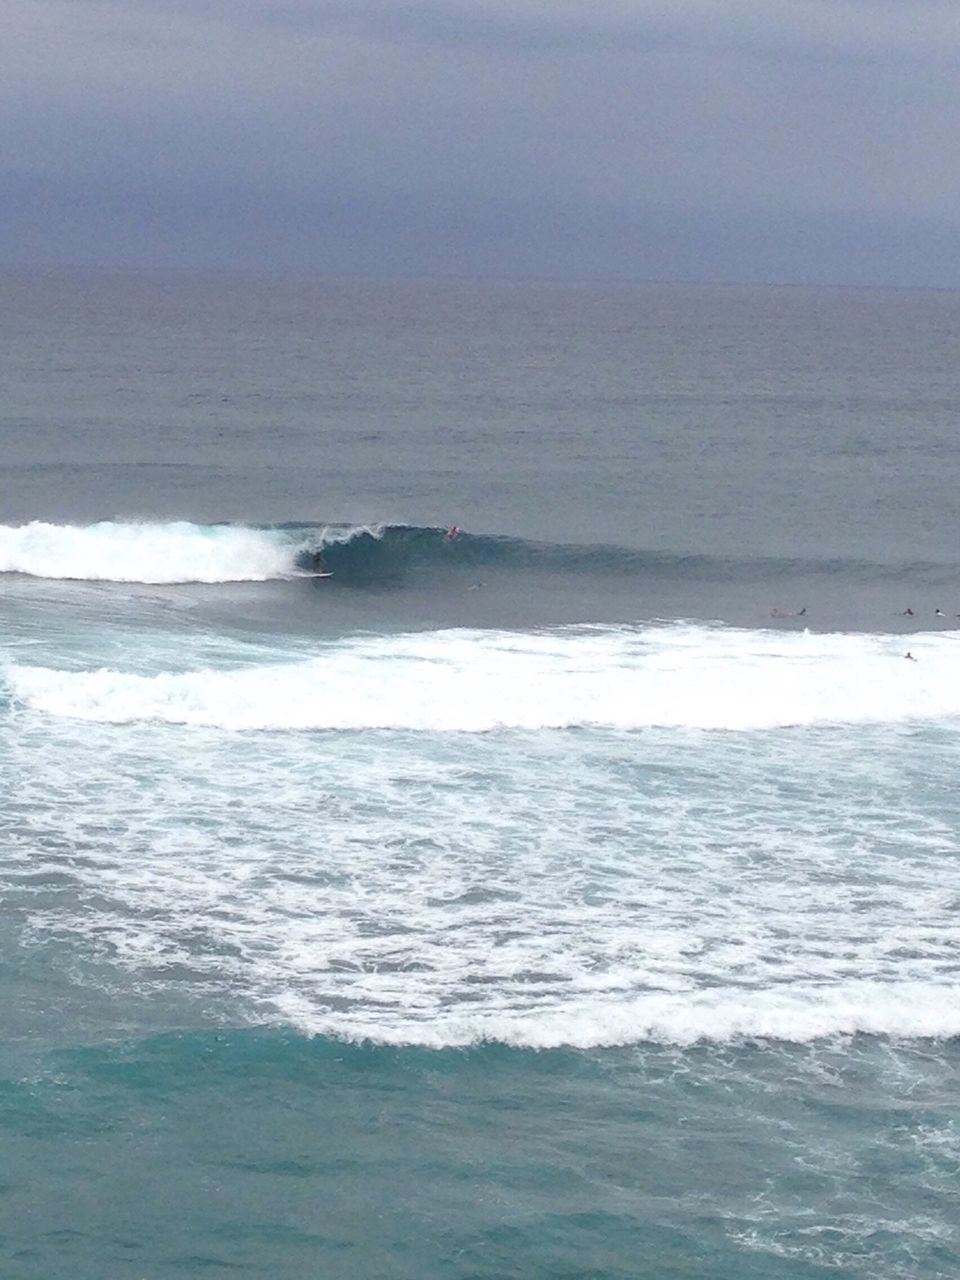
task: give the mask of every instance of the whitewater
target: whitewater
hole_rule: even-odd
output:
[[[956,632],[913,632],[906,661],[903,636],[782,631],[679,622],[516,631],[446,629],[281,643],[219,637],[213,653],[207,630],[180,636],[178,670],[168,670],[168,632],[102,633],[98,642],[124,655],[125,668],[53,668],[8,657],[1,673],[8,717],[1,744],[33,817],[14,844],[14,863],[59,877],[59,860],[37,862],[28,851],[48,826],[86,850],[69,875],[69,904],[29,908],[29,932],[38,939],[72,937],[161,992],[192,986],[234,1003],[245,1024],[275,1022],[350,1041],[452,1048],[490,1042],[532,1048],[818,1040],[860,1034],[927,1040],[960,1035],[954,908],[960,897],[960,860],[949,818],[933,819],[929,802],[960,754]]]
[[[231,526],[203,526],[184,521],[172,522],[103,521],[87,526],[65,526],[36,520],[21,526],[0,526],[0,573],[18,573],[43,578],[159,584],[242,582],[290,577],[298,571],[297,557],[309,547],[307,541],[264,530]]]
[[[653,627],[570,629],[534,634],[453,630],[374,638],[361,636],[326,644],[318,656],[233,669],[146,673],[108,669],[75,672],[9,662],[4,674],[9,696],[28,708],[84,719],[128,723],[141,720],[239,730],[322,730],[407,729],[425,732],[481,732],[499,729],[555,729],[595,726],[628,730],[657,727],[757,730],[806,725],[955,721],[960,715],[960,685],[954,677],[960,642],[957,632],[914,634],[908,660],[899,636],[789,634],[678,624]]]
[[[350,1040],[451,1047],[487,1041],[535,1047],[771,1039],[802,1043],[843,1033],[932,1038],[959,1035],[955,906],[960,897],[960,866],[953,829],[929,812],[930,791],[915,782],[924,757],[947,776],[960,752],[953,729],[868,726],[869,766],[843,727],[707,735],[698,730],[649,730],[638,736],[592,730],[455,735],[347,730],[326,741],[299,733],[246,735],[147,723],[132,728],[19,710],[3,731],[2,747],[29,823],[10,833],[4,866],[36,942],[73,939],[89,982],[114,984],[125,971],[145,990],[203,992],[214,1007],[227,999],[245,1023],[275,1022]],[[61,839],[85,850],[82,859],[63,862]]]

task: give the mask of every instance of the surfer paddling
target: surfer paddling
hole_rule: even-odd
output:
[[[445,538],[448,542],[452,542],[458,538],[461,532],[458,526],[452,525],[446,530]]]

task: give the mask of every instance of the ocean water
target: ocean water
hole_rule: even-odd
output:
[[[960,1273],[960,550],[960,297],[957,293],[26,275],[0,279],[0,610],[0,1275],[9,1280],[152,1280],[243,1275],[269,1278],[699,1280],[935,1280]]]

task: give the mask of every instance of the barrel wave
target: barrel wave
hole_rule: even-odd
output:
[[[441,527],[383,523],[286,522],[273,525],[140,521],[103,521],[86,526],[33,521],[24,525],[0,525],[0,572],[50,579],[156,584],[255,582],[302,577],[322,571],[334,574],[337,586],[403,586],[407,581],[502,572],[527,574],[608,577],[656,583],[684,582],[725,583],[772,581],[789,576],[877,583],[909,581],[930,586],[958,586],[956,566],[927,562],[888,564],[854,560],[682,554],[618,546],[539,541],[496,533],[475,533]]]

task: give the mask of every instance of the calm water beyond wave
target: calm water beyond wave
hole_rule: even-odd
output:
[[[3,278],[0,496],[0,1008],[0,1275],[15,1280],[374,1277],[378,1280],[634,1280],[945,1280],[960,1273],[960,549],[960,294],[924,292],[12,276]]]

